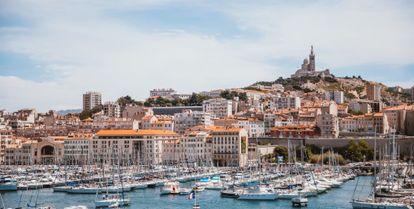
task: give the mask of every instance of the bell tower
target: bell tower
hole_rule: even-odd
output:
[[[311,51],[309,55],[309,60],[308,71],[314,72],[315,70],[315,55],[313,51],[313,45],[311,45]]]

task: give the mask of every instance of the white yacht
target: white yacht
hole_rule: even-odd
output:
[[[238,199],[241,200],[273,200],[277,199],[277,195],[273,190],[273,189],[259,185],[255,185],[247,188],[240,193]]]

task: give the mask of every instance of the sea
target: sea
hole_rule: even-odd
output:
[[[90,209],[94,208],[95,195],[54,193],[52,189],[42,189],[40,190],[32,190],[2,193],[4,204],[6,208],[17,208],[18,206],[26,208],[28,202],[33,202],[37,199],[38,205],[45,206],[52,206],[58,209],[63,209],[69,206],[82,205],[86,206]],[[362,176],[349,181],[345,183],[339,188],[332,188],[325,193],[314,197],[308,197],[309,201],[308,206],[303,208],[314,209],[352,209],[350,202],[353,198],[367,198],[371,191],[372,177],[366,176]],[[125,194],[131,199],[131,205],[125,208],[129,209],[191,209],[193,204],[193,200],[189,200],[188,196],[168,195],[160,195],[160,188],[150,188],[135,190]],[[197,193],[197,200],[201,209],[278,209],[293,208],[290,200],[260,201],[250,201],[227,198],[222,198],[219,191],[207,190]],[[188,182],[187,186],[190,186]]]

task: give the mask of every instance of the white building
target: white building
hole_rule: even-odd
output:
[[[288,96],[286,97],[278,96],[273,98],[271,107],[277,109],[297,109],[301,107],[301,101],[300,97],[294,96]]]
[[[338,104],[343,104],[344,102],[344,92],[342,91],[326,91],[325,94],[325,98],[326,100],[330,100],[334,101]]]
[[[265,135],[265,131],[264,122],[256,119],[248,118],[246,119],[239,119],[237,120],[237,124],[234,126],[237,128],[242,128],[246,130],[250,138],[262,137]]]
[[[210,136],[207,132],[201,131],[194,131],[188,133],[183,136],[180,142],[182,149],[182,155],[181,159],[183,159],[182,162],[190,163],[194,163],[199,166],[212,166],[212,146],[213,148],[212,141]]]
[[[163,89],[156,89],[150,90],[150,97],[170,97],[174,94],[176,94],[176,91],[175,90],[171,88],[167,89],[161,88]]]
[[[209,126],[213,125],[212,116],[213,115],[207,112],[196,111],[186,110],[181,113],[178,113],[174,114],[174,131],[177,133],[182,134],[189,128],[200,125],[207,126]]]
[[[203,101],[202,108],[203,106],[203,112],[205,112],[213,114],[217,117],[227,117],[232,115],[232,102],[231,100],[227,100],[223,98],[214,98],[216,99],[211,99]]]
[[[118,103],[114,102],[105,102],[103,106],[103,111],[104,115],[110,117],[114,117],[118,118],[121,117],[120,106]]]
[[[97,92],[88,92],[84,94],[83,95],[83,110],[89,110],[93,109],[93,108],[101,105],[102,103],[102,97],[101,93]]]

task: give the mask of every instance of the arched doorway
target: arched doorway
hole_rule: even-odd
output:
[[[42,164],[54,164],[54,159],[55,149],[54,147],[50,145],[46,145],[41,148],[41,154]]]

